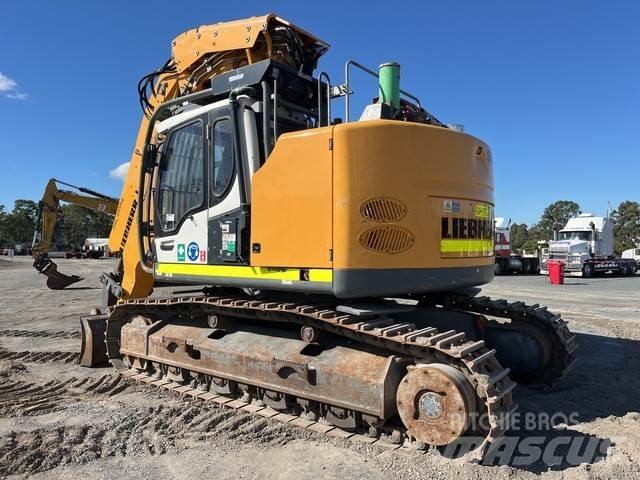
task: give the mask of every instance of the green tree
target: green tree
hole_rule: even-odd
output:
[[[19,199],[15,201],[14,208],[10,214],[4,214],[0,219],[2,223],[1,231],[1,235],[6,242],[19,243],[27,243],[31,242],[35,228],[35,224],[37,216],[38,208],[37,203],[30,200]]]
[[[511,246],[513,251],[520,251],[523,245],[529,238],[529,233],[528,228],[526,224],[521,224],[513,223],[510,228],[510,236]]]
[[[626,249],[633,248],[636,242],[640,241],[640,203],[633,201],[623,201],[611,214],[611,219],[613,224],[614,238],[614,247],[615,253],[619,254]]]
[[[538,240],[548,240],[553,239],[554,232],[561,230],[566,224],[569,219],[576,216],[580,211],[580,206],[576,202],[564,200],[560,200],[553,203],[546,207],[541,217],[539,222],[530,229],[530,233],[533,239]]]
[[[537,240],[533,239],[528,239],[527,241],[523,243],[521,247],[522,251],[526,251],[528,253],[537,253],[538,247]]]
[[[38,204],[31,200],[19,199],[14,202],[14,208],[12,214],[25,217],[35,222],[38,212]]]
[[[8,240],[8,238],[6,234],[6,223],[8,214],[5,210],[5,206],[1,204],[0,205],[0,245],[5,244]]]
[[[56,230],[58,234],[58,242],[70,245],[74,249],[82,248],[87,238],[107,238],[110,232],[113,219],[109,215],[91,210],[81,206],[68,204],[61,207],[61,217],[59,221],[60,228]]]

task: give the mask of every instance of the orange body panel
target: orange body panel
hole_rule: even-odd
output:
[[[493,184],[490,151],[484,143],[474,137],[448,129],[420,124],[394,121],[377,120],[351,123],[334,127],[334,269],[363,268],[367,269],[463,267],[491,265],[494,261],[492,256],[459,258],[444,258],[440,250],[442,209],[443,199],[461,199],[461,215],[465,214],[471,204],[479,201],[493,206]],[[379,253],[363,248],[358,240],[361,233],[377,224],[362,217],[360,210],[362,203],[375,197],[390,197],[406,205],[406,216],[393,224],[412,233],[415,240],[411,247],[397,254]]]
[[[254,175],[252,205],[252,243],[260,243],[260,253],[252,253],[251,264],[255,266],[350,269],[424,269],[485,266],[493,264],[492,230],[486,234],[492,250],[445,253],[441,243],[443,218],[471,218],[476,205],[488,205],[487,222],[492,222],[493,184],[490,151],[484,143],[472,136],[447,129],[414,123],[379,120],[353,123],[283,135],[265,165]],[[383,253],[362,247],[361,236],[370,229],[382,226],[396,227],[411,236],[411,242],[398,253]],[[376,222],[363,217],[361,210],[364,202],[377,198],[394,199],[407,208],[399,220]],[[457,212],[443,212],[443,203],[455,198]],[[329,138],[333,138],[333,151],[328,148]],[[333,263],[329,259],[329,248],[333,253]]]
[[[323,268],[331,268],[332,230],[332,151],[328,148],[333,126],[282,135],[264,166],[253,175],[252,187],[251,244],[260,244],[260,253],[251,253],[251,264],[255,266]]]

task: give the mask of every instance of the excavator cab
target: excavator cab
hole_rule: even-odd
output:
[[[177,264],[189,267],[185,275],[198,284],[198,266],[250,266],[251,244],[250,237],[250,211],[253,175],[261,168],[272,149],[278,134],[319,126],[318,112],[314,110],[317,104],[317,82],[274,60],[264,60],[255,64],[214,77],[211,85],[212,95],[209,103],[176,109],[168,118],[156,124],[155,131],[160,139],[152,192],[154,208],[152,228],[151,255],[161,274],[163,265]],[[320,85],[321,91],[326,92],[326,85]],[[271,110],[278,110],[275,120]],[[218,272],[231,271],[220,268]]]
[[[186,111],[159,123],[157,131],[165,137],[159,149],[158,169],[154,194],[153,255],[156,263],[174,263],[179,262],[201,264],[248,262],[248,246],[240,234],[236,243],[230,246],[227,239],[227,249],[222,253],[222,227],[230,236],[248,229],[248,214],[247,205],[242,206],[240,190],[250,190],[250,182],[241,183],[239,171],[252,175],[259,166],[260,159],[255,115],[249,106],[246,114],[236,127],[232,124],[229,101],[225,100]],[[234,152],[234,138],[237,134],[240,138],[241,147],[250,154],[242,170],[237,167]]]

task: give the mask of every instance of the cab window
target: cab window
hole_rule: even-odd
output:
[[[215,122],[213,128],[213,143],[212,168],[210,168],[210,205],[214,205],[220,201],[225,195],[234,177],[234,163],[233,140],[230,119],[224,118]]]
[[[170,135],[161,160],[159,176],[157,208],[162,229],[166,232],[175,230],[186,215],[203,204],[204,196],[204,177],[205,165],[204,160],[205,146],[203,121],[197,121],[175,130]]]

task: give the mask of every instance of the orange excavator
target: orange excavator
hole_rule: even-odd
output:
[[[75,275],[69,276],[58,271],[57,266],[49,257],[49,251],[51,247],[55,227],[58,218],[60,202],[75,204],[106,214],[115,215],[118,204],[118,200],[85,187],[80,187],[52,178],[47,183],[43,196],[38,205],[38,213],[32,245],[32,253],[34,260],[33,266],[41,273],[47,277],[47,285],[50,289],[61,290],[83,279]],[[75,189],[71,190],[58,189],[58,184]]]
[[[542,306],[481,297],[477,287],[492,280],[494,272],[494,210],[492,157],[488,145],[473,136],[451,129],[422,107],[419,98],[400,88],[400,65],[387,61],[376,71],[350,59],[345,65],[345,82],[332,86],[329,75],[316,69],[329,45],[279,16],[269,15],[197,27],[174,38],[170,59],[138,84],[143,117],[109,241],[111,250],[123,252],[123,271],[106,282],[109,300],[102,314],[83,316],[82,364],[90,366],[109,361],[121,376],[197,399],[283,419],[321,432],[340,431],[346,436],[356,433],[419,447],[449,445],[475,434],[479,439],[474,450],[479,456],[508,430],[515,384],[546,385],[560,380],[575,360],[576,342],[565,321]],[[359,119],[350,118],[354,68],[371,76],[377,86]],[[192,285],[190,292],[151,297],[154,284]],[[338,98],[346,102],[343,120],[331,116]]]

